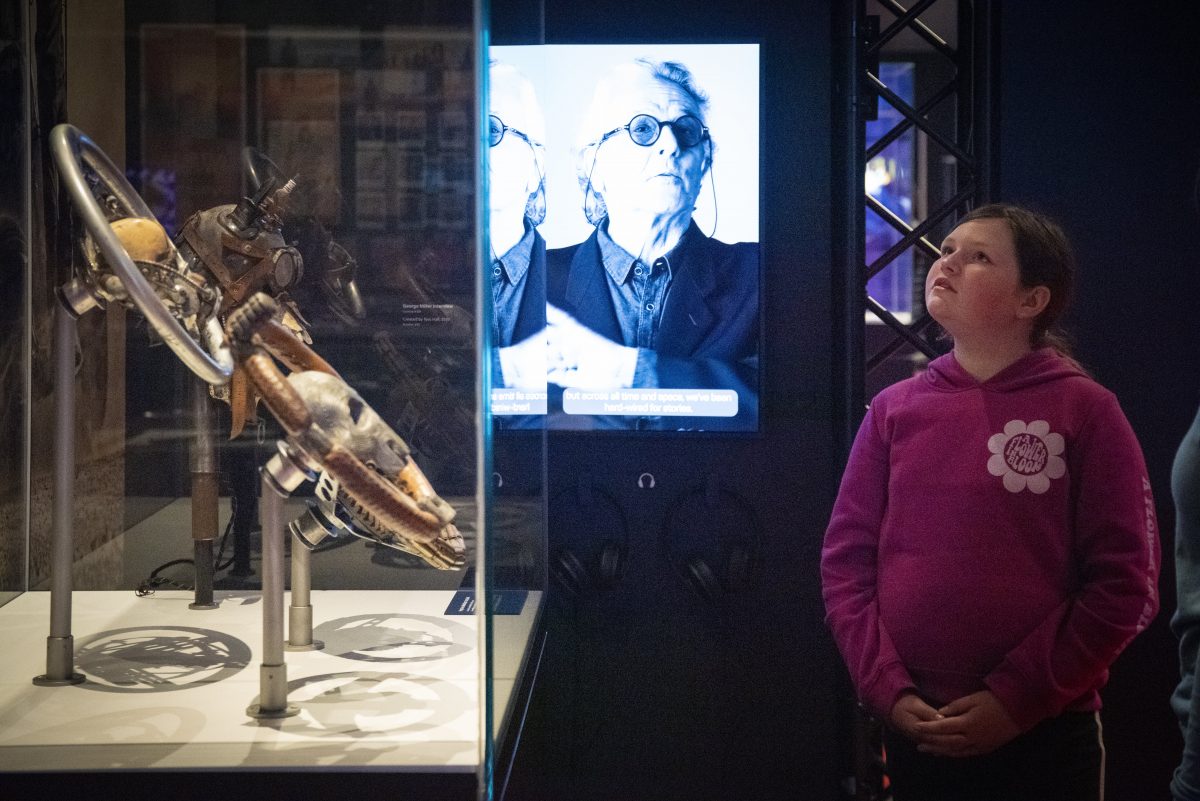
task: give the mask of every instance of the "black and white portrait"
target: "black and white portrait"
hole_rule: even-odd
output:
[[[552,428],[713,428],[744,430],[756,428],[760,323],[758,220],[758,51],[755,45],[559,46],[493,49],[493,57],[517,65],[538,87],[545,114],[545,218],[537,229],[546,246],[546,311],[543,344]]]

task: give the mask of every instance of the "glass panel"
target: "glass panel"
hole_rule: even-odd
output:
[[[245,18],[201,24],[163,20],[155,4],[129,11],[139,48],[128,83],[140,92],[130,138],[130,177],[188,258],[199,260],[224,291],[225,317],[256,289],[275,297],[283,326],[312,347],[403,442],[438,494],[470,505],[475,486],[474,255],[471,34],[469,13],[455,24],[345,26]],[[128,523],[140,526],[195,490],[196,471],[183,466],[193,449],[194,383],[166,349],[132,340],[128,359],[162,369],[130,370],[129,463],[127,496],[140,500]],[[208,405],[218,440],[222,495],[234,506],[221,540],[230,570],[217,584],[233,587],[256,583],[253,561],[253,469],[267,459],[284,432],[263,405],[244,399],[238,378]],[[314,585],[369,589],[396,587],[458,588],[461,571],[429,571],[426,560],[394,547],[389,537],[345,538],[336,525],[316,546],[319,554],[345,549],[355,554],[314,560]],[[383,434],[355,416],[352,406],[340,424],[377,444]],[[398,456],[368,449],[357,455],[381,471]],[[460,518],[464,536],[474,537],[472,508]],[[231,238],[229,221],[248,217],[242,233]],[[150,574],[127,572],[127,582],[147,578]]]
[[[492,307],[482,305],[479,214],[481,88],[479,10],[470,2],[328,8],[322,4],[164,4],[145,0],[71,1],[58,28],[49,12],[36,21],[48,86],[42,130],[68,119],[57,164],[24,164],[18,153],[0,170],[0,214],[22,218],[23,181],[65,190],[44,200],[45,257],[32,277],[8,252],[25,253],[21,230],[1,240],[11,281],[31,280],[33,326],[17,292],[0,293],[2,536],[22,529],[27,482],[34,494],[33,588],[69,581],[67,674],[135,720],[141,700],[165,691],[206,724],[165,738],[207,747],[175,750],[123,739],[121,763],[130,768],[268,767],[284,763],[405,768],[398,775],[471,776],[513,715],[545,586],[545,441],[541,429],[501,431],[494,466],[479,426],[490,432],[487,373]],[[55,429],[51,345],[66,342],[76,370],[75,511],[67,573],[52,569],[51,508]],[[6,732],[34,768],[103,768],[63,759],[49,732],[107,726],[104,710],[90,703],[73,707],[72,720],[6,718]],[[0,612],[23,615],[28,656],[6,666],[12,693],[38,692],[27,679],[57,672],[41,660],[51,593],[26,593]],[[0,541],[0,592],[24,589],[25,537]],[[55,340],[51,323],[60,288],[79,317],[70,333]],[[29,329],[37,352],[31,426],[23,422]],[[287,658],[272,655],[276,596],[286,598]],[[14,111],[0,121],[7,142],[29,140]],[[21,28],[0,11],[0,47]],[[246,713],[281,720],[256,727]],[[32,441],[33,464],[20,461]]]
[[[489,402],[492,422],[492,479],[489,483],[488,593],[490,717],[498,766],[506,770],[539,652],[536,633],[546,586],[546,507],[545,262],[546,244],[538,228],[546,219],[544,117],[534,75],[523,73],[513,63],[498,60],[495,47],[484,56],[489,61],[486,119],[487,233],[483,293],[488,315],[491,353]]]

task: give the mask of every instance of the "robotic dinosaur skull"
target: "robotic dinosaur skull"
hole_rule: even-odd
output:
[[[407,465],[410,453],[408,447],[361,397],[357,392],[335,376],[315,371],[305,371],[289,374],[288,380],[304,400],[315,422],[329,437],[386,477],[393,478]]]
[[[336,504],[332,497],[324,498],[325,503],[311,504],[307,515],[293,523],[292,530],[311,548],[327,535],[337,535],[337,530],[345,530],[338,508],[344,508],[354,526],[348,529],[353,533],[415,555],[439,569],[454,569],[464,564],[466,553],[464,538],[453,523],[456,513],[452,506],[435,494],[415,464],[411,462],[406,444],[355,391],[335,376],[320,371],[299,371],[286,378],[303,400],[315,427],[331,440],[352,453],[362,462],[402,488],[422,511],[440,521],[440,530],[434,542],[423,542],[407,536],[404,532],[381,527],[374,515],[346,493],[336,489]]]

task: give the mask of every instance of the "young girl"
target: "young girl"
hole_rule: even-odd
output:
[[[925,373],[887,388],[874,399],[857,435],[827,531],[821,560],[827,619],[862,702],[890,724],[884,736],[894,799],[1099,801],[1103,792],[1103,747],[1097,710],[1110,663],[1157,612],[1158,543],[1154,507],[1141,450],[1113,394],[1094,382],[1068,357],[1054,328],[1070,296],[1074,267],[1070,246],[1055,223],[1019,207],[992,204],[971,212],[948,236],[926,280],[926,309],[954,340],[953,352],[931,362]]]

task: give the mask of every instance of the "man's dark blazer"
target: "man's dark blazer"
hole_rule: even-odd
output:
[[[759,286],[759,246],[754,243],[727,244],[703,235],[693,220],[671,257],[672,281],[655,344],[657,359],[656,385],[665,388],[708,388],[735,389],[739,395],[739,408],[746,412],[757,408],[757,380],[760,331]],[[576,245],[547,251],[547,301],[563,309],[581,323],[609,339],[624,345],[603,264],[596,231],[585,241]]]
[[[492,350],[492,374],[498,387],[504,387],[498,349],[518,343],[542,331],[546,324],[546,244],[544,239],[534,228],[534,237],[530,258],[530,263],[521,299],[517,309],[517,316],[511,340],[494,342]],[[543,429],[545,422],[543,416],[521,415],[499,415],[494,418],[497,429]]]
[[[726,244],[704,236],[693,221],[671,258],[672,282],[654,349],[660,361],[659,386],[677,388],[691,387],[716,388],[723,384],[693,383],[703,377],[699,362],[710,360],[735,365],[757,365],[759,338],[759,247],[753,243]],[[581,244],[547,251],[547,300],[608,339],[623,344],[621,331],[604,270],[596,231]],[[692,362],[693,381],[679,383],[670,377],[687,378],[688,368],[681,362]]]

